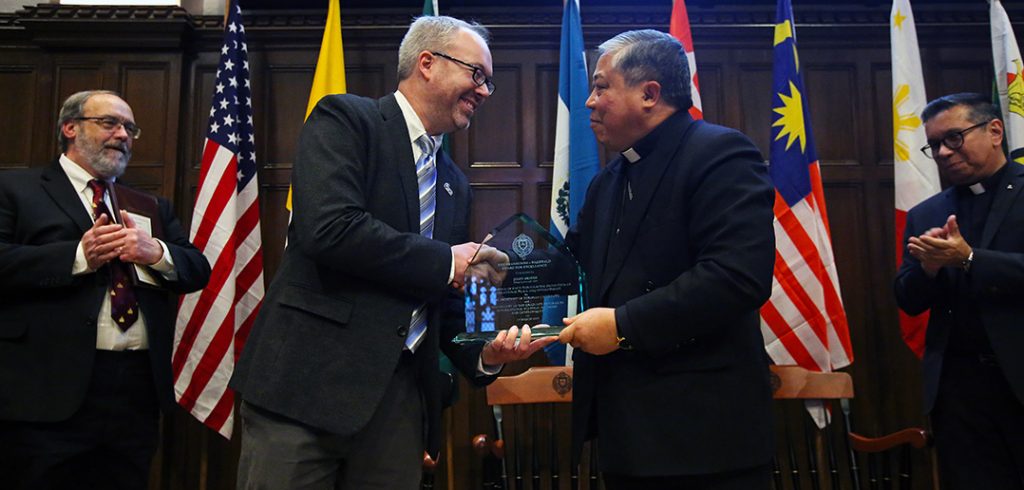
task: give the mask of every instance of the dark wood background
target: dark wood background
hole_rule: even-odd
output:
[[[132,107],[143,133],[125,179],[137,187],[171,198],[186,226],[190,218],[222,29],[220,16],[194,16],[175,8],[39,6],[0,16],[0,170],[46,165],[58,154],[54,121],[62,99],[78,90],[100,88],[119,90]],[[795,6],[801,64],[821,163],[841,286],[853,338],[856,430],[871,436],[926,422],[921,412],[920,365],[900,339],[890,285],[894,271],[891,79],[888,22],[889,2],[834,2]],[[444,13],[478,20],[492,29],[496,91],[468,130],[453,136],[452,155],[471,179],[476,196],[472,234],[480,237],[496,219],[521,210],[547,221],[554,136],[561,1],[531,2],[528,7],[506,0],[476,8],[464,2]],[[281,258],[287,215],[283,205],[323,27],[325,9],[277,10],[256,1],[245,17],[253,90],[266,278],[272,278]],[[689,4],[706,120],[743,130],[765,151],[769,141],[774,3],[693,1]],[[993,78],[986,2],[921,2],[916,11],[928,95],[934,96],[957,91],[990,92]],[[183,413],[164,418],[161,448],[153,468],[152,489],[233,489],[239,441],[225,441]],[[397,45],[411,18],[419,14],[421,2],[416,5],[342,10],[348,91],[377,97],[394,90]],[[469,446],[470,435],[490,430],[490,413],[481,393],[462,384],[462,400],[446,414],[448,437],[438,478],[438,488],[473,488],[481,468]],[[592,67],[594,46],[620,31],[650,27],[667,30],[670,2],[645,6],[603,1],[583,11],[584,34]],[[1024,22],[1024,10],[1008,5],[1011,18]],[[917,484],[923,488],[932,486],[928,477]]]

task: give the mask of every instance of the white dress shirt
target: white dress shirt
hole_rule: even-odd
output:
[[[97,337],[96,348],[100,350],[140,350],[149,348],[144,316],[141,310],[135,323],[124,332],[116,325],[111,317],[111,304],[109,290],[104,296],[97,320]],[[88,216],[93,219],[92,201],[93,193],[87,183],[94,178],[83,168],[62,153],[59,163],[79,197]],[[166,245],[161,240],[157,239],[164,252],[159,262],[148,267],[158,272],[167,280],[173,280],[177,278],[172,259]],[[81,242],[79,242],[72,271],[73,275],[83,275],[96,272],[89,268]],[[112,209],[108,193],[103,197],[108,209]],[[113,184],[113,178],[107,184]]]

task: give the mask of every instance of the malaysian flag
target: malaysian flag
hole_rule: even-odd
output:
[[[771,299],[761,308],[762,330],[767,352],[776,364],[797,364],[813,371],[829,371],[849,365],[853,358],[846,316],[841,299],[838,278],[832,250],[818,159],[815,153],[810,122],[810,112],[803,95],[804,87],[797,64],[795,29],[789,0],[779,0],[774,34],[773,115],[770,154],[770,173],[776,188],[775,213],[776,258]],[[819,424],[824,422],[821,411],[812,411]]]
[[[703,119],[702,106],[699,90],[696,61],[689,20],[685,3],[685,0],[674,0],[670,21],[670,34],[682,43],[688,62],[690,74],[691,97],[693,104],[689,110],[690,115],[695,119]]]
[[[202,422],[225,437],[230,439],[233,426],[234,392],[228,388],[228,382],[264,296],[263,271],[259,217],[258,187],[247,51],[241,11],[234,0],[230,4],[202,157],[198,191],[191,224],[191,240],[204,254],[212,265],[212,273],[208,286],[202,291],[185,296],[179,305],[172,362],[175,395],[178,403]]]

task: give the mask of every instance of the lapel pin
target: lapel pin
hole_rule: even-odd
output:
[[[453,195],[453,191],[450,185],[450,183],[446,182],[443,186],[444,188],[451,197]]]
[[[1008,184],[1007,187],[1008,190],[1012,190],[1014,188],[1012,184]]]

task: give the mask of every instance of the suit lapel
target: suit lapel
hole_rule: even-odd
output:
[[[437,176],[435,193],[436,197],[436,205],[433,238],[440,241],[449,242],[451,235],[454,217],[454,190],[451,185],[453,178],[452,173],[453,163],[443,150],[439,149],[436,156],[437,168]]]
[[[1008,173],[995,191],[991,209],[984,227],[982,239],[979,245],[980,248],[988,248],[1000,226],[1013,204],[1017,199],[1024,181],[1024,166],[1010,162],[1006,164],[1014,166],[1007,169]]]
[[[412,151],[408,127],[394,94],[390,94],[378,100],[384,121],[386,134],[385,141],[395,142],[389,145],[394,152],[392,161],[396,162],[396,170],[400,179],[403,200],[407,211],[408,225],[407,231],[419,231],[419,211],[418,188],[415,170],[415,162]]]
[[[45,191],[56,204],[80,229],[83,234],[92,227],[93,221],[88,215],[79,196],[61,167],[60,168],[59,160],[42,171],[41,178],[41,185]]]
[[[610,283],[605,272],[610,264],[610,244],[614,237],[615,227],[611,219],[620,203],[621,190],[625,184],[624,162],[620,157],[617,161],[612,163],[609,169],[610,181],[607,185],[607,191],[593,194],[596,199],[594,217],[594,239],[592,243],[593,248],[593,263],[588,276],[595,278],[602,278],[600,284],[591,284],[592,290],[590,304],[600,304],[606,288],[606,284]]]

